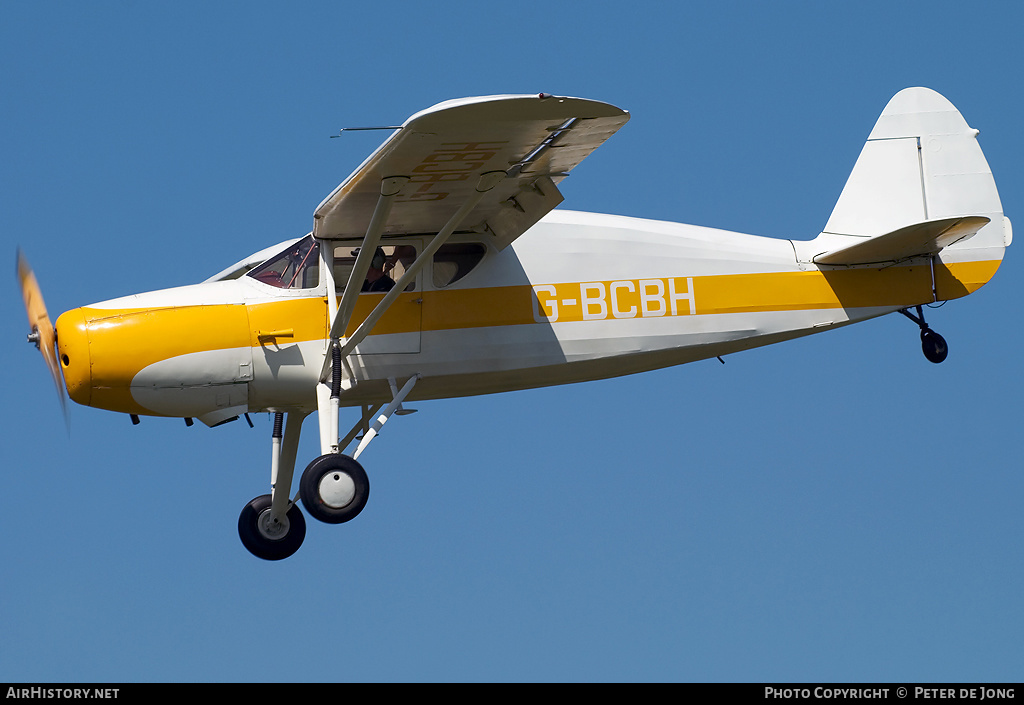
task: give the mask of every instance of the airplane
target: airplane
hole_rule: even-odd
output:
[[[907,88],[891,98],[869,135],[824,229],[811,240],[776,239],[661,221],[561,210],[560,180],[629,121],[629,113],[605,102],[546,94],[489,96],[445,101],[411,116],[315,209],[310,234],[259,251],[198,284],[126,296],[67,311],[51,324],[36,279],[19,249],[18,274],[30,323],[29,340],[41,350],[67,415],[64,391],[76,403],[130,415],[183,418],[213,427],[255,412],[272,413],[270,491],[245,504],[238,521],[239,538],[253,556],[281,560],[297,552],[307,532],[303,511],[326,524],[343,524],[357,516],[368,501],[369,479],[358,459],[389,418],[410,413],[407,402],[495,393],[608,378],[732,354],[898,312],[918,325],[923,353],[934,364],[947,358],[948,345],[925,321],[924,307],[968,295],[991,280],[1013,238],[993,177],[973,130],[949,100],[927,88]],[[317,413],[321,455],[308,464],[291,494],[302,420]],[[357,411],[351,430],[341,435],[340,408]]]

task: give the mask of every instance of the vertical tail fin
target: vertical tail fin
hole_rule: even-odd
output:
[[[987,218],[988,222],[969,237],[941,247],[939,266],[965,262],[992,263],[981,272],[969,275],[970,281],[960,281],[966,294],[988,281],[1012,238],[1009,220],[1005,218],[993,176],[976,138],[978,131],[970,127],[956,108],[944,97],[931,89],[917,87],[902,90],[889,101],[870,134],[823,232],[827,234],[875,238],[917,225],[942,220]]]

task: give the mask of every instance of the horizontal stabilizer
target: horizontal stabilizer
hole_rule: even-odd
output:
[[[856,243],[840,249],[817,255],[812,259],[816,264],[837,265],[879,264],[899,262],[915,257],[936,254],[945,247],[972,237],[991,220],[986,216],[965,216],[926,221],[903,227],[883,235],[860,239]]]

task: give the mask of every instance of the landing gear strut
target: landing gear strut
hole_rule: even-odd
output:
[[[929,328],[925,321],[922,306],[916,305],[916,314],[910,313],[908,309],[901,309],[899,312],[919,325],[923,353],[929,361],[936,364],[944,361],[948,354],[948,347],[943,337]]]
[[[281,560],[294,554],[302,544],[306,533],[305,520],[299,507],[289,498],[289,494],[302,421],[308,413],[298,412],[287,413],[287,423],[283,412],[275,412],[272,438],[271,481],[271,494],[262,495],[254,499],[244,507],[239,517],[238,526],[239,537],[245,548],[257,557],[267,560]]]

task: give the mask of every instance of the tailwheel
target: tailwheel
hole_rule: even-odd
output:
[[[349,521],[359,514],[368,500],[369,488],[368,478],[362,466],[351,457],[340,454],[327,454],[317,458],[305,469],[300,482],[299,494],[306,511],[314,518],[329,524],[339,524]]]
[[[948,354],[948,347],[943,337],[929,328],[923,328],[920,335],[922,344],[922,349],[925,356],[929,361],[937,364],[943,362],[946,358]]]
[[[948,355],[948,347],[944,338],[929,328],[925,320],[922,305],[916,307],[916,315],[904,308],[898,312],[919,325],[923,353],[930,362],[938,364],[944,361]]]
[[[285,516],[275,520],[271,510],[271,495],[267,494],[255,498],[244,507],[240,515],[238,523],[239,536],[245,548],[258,558],[269,560],[281,560],[294,554],[302,544],[306,531],[305,521],[299,508],[294,504],[290,506]]]

